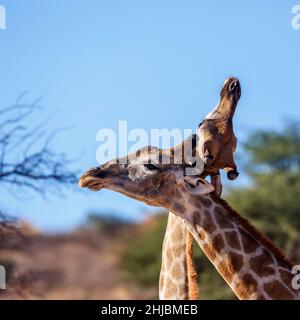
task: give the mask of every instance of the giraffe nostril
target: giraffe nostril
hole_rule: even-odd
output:
[[[233,81],[229,86],[229,90],[232,91],[237,87],[237,81]]]
[[[235,180],[239,175],[239,173],[235,170],[231,170],[227,172],[227,176],[229,180]]]

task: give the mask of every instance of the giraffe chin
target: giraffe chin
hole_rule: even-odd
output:
[[[104,187],[102,185],[96,184],[94,185],[92,185],[87,188],[91,190],[94,191],[99,191]]]

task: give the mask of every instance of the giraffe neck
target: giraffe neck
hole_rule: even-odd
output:
[[[221,101],[215,111],[219,113],[221,116],[221,118],[231,119],[231,121],[233,117],[236,109],[236,104],[230,104],[221,100]]]
[[[190,230],[197,242],[206,255],[240,300],[241,299],[300,299],[300,291],[292,288],[292,280],[294,276],[292,272],[292,265],[275,246],[229,206],[224,200],[218,199],[212,195],[208,195],[203,197],[193,195],[184,198],[184,203],[180,210],[174,210],[175,213],[183,217],[188,229]]]
[[[179,300],[198,299],[196,272],[194,269],[192,258],[192,243],[193,239],[182,219],[171,212],[170,211],[162,250],[162,261],[159,284],[159,300]]]

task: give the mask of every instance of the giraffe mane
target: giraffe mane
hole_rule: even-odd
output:
[[[197,273],[196,268],[193,261],[193,238],[192,234],[188,231],[187,233],[186,240],[186,254],[187,260],[186,258],[187,263],[187,267],[188,287],[188,296],[189,300],[198,300],[199,298],[199,293],[197,279]]]
[[[268,249],[275,255],[284,263],[288,265],[288,267],[292,268],[294,264],[291,260],[289,260],[279,247],[276,246],[266,235],[262,233],[255,227],[245,218],[241,216],[238,212],[231,207],[228,202],[223,199],[216,197],[213,193],[211,196],[216,203],[218,203],[226,209],[235,221],[239,224],[249,233],[254,237],[256,241],[263,245]]]

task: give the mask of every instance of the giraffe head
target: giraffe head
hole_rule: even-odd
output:
[[[218,170],[221,169],[225,169],[230,180],[237,178],[238,174],[233,155],[236,147],[236,138],[233,131],[233,124],[232,122],[236,107],[241,95],[241,88],[239,80],[233,77],[226,79],[220,93],[220,101],[217,107],[205,117],[205,119],[201,122],[197,131],[201,141],[199,149],[199,153],[205,164],[206,173],[213,174]]]
[[[110,161],[99,167],[93,168],[89,170],[80,178],[79,187],[86,187],[94,191],[104,188],[115,191],[150,205],[164,207],[174,212],[182,213],[180,201],[183,198],[182,194],[186,193],[198,195],[205,195],[214,191],[214,187],[198,176],[195,164],[190,162],[188,156],[183,159],[182,145],[171,149],[163,150],[153,147],[145,147],[132,154],[124,158],[120,158]]]

